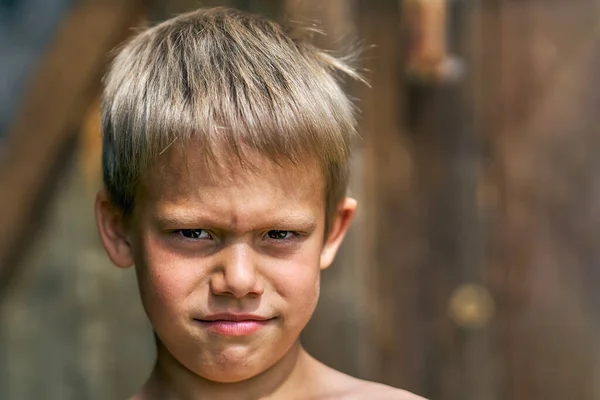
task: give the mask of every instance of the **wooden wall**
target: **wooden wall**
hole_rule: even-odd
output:
[[[112,266],[106,257],[97,237],[93,215],[93,200],[86,178],[78,164],[82,161],[77,157],[70,161],[58,185],[56,195],[45,222],[46,228],[38,235],[23,261],[22,272],[5,297],[0,308],[0,398],[9,400],[34,399],[63,400],[88,400],[125,399],[137,389],[149,373],[154,357],[153,339],[149,325],[145,320],[137,291],[133,270],[123,271]]]
[[[469,400],[600,399],[600,387],[595,380],[600,364],[600,319],[598,311],[600,214],[600,140],[597,119],[600,97],[600,10],[595,0],[453,1],[449,10],[448,43],[451,52],[462,59],[467,67],[461,79],[444,83],[415,82],[406,75],[406,61],[410,51],[402,2],[395,0],[345,1],[289,1],[283,2],[235,1],[221,2],[278,17],[284,15],[303,20],[318,19],[330,35],[316,40],[330,50],[341,47],[340,37],[359,38],[370,47],[360,59],[371,87],[351,84],[347,89],[358,98],[362,139],[356,142],[351,191],[361,204],[358,217],[333,267],[323,273],[321,302],[302,338],[307,348],[320,359],[345,372],[408,389],[432,399]],[[24,272],[0,307],[0,399],[91,399],[124,398],[146,377],[153,355],[151,336],[140,306],[133,275],[110,267],[95,237],[87,179],[76,157],[62,181],[48,221],[24,263]],[[156,2],[156,19],[193,7],[195,2]]]
[[[485,262],[481,267],[482,276],[496,297],[497,315],[489,331],[493,386],[499,398],[592,399],[600,397],[596,377],[600,366],[598,332],[597,289],[600,282],[597,272],[600,253],[597,243],[600,232],[598,208],[600,189],[598,110],[600,106],[600,79],[597,72],[600,65],[600,10],[597,1],[501,2],[500,6],[482,10],[479,31],[487,33],[486,59],[482,51],[478,63],[482,71],[478,83],[477,104],[478,130],[486,156],[481,165],[481,185],[486,189],[488,201],[479,207],[486,233]]]

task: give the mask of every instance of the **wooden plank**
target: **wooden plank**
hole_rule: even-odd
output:
[[[482,32],[487,32],[481,42],[481,72],[478,123],[487,152],[482,184],[488,194],[480,209],[488,218],[485,275],[497,303],[496,318],[491,327],[496,374],[496,392],[490,399],[596,399],[599,395],[595,374],[600,365],[597,339],[600,325],[596,310],[599,276],[596,272],[600,256],[597,246],[600,218],[596,210],[599,200],[599,162],[600,142],[596,125],[600,94],[597,71],[600,66],[600,18],[597,2],[581,0],[576,2],[560,1],[542,3],[534,1],[522,2],[503,1],[494,9],[481,10]]]
[[[470,81],[461,81],[454,85],[428,86],[410,84],[405,73],[406,49],[397,1],[361,2],[359,11],[361,35],[367,43],[375,45],[374,56],[366,59],[372,88],[364,92],[361,100],[363,129],[365,140],[365,191],[368,196],[366,226],[363,230],[370,262],[370,307],[373,344],[376,354],[377,376],[386,383],[405,388],[430,398],[459,399],[471,398],[468,385],[465,346],[471,338],[469,333],[455,324],[447,312],[451,295],[459,285],[476,280],[479,257],[477,232],[479,224],[474,206],[477,164],[477,145],[471,124]],[[456,9],[449,10],[450,22],[450,50],[465,58],[470,58],[469,31],[469,6],[459,2]]]
[[[39,224],[39,220],[49,200],[48,194],[58,176],[56,168],[67,155],[76,135],[82,116],[99,89],[99,78],[108,59],[107,52],[128,35],[131,26],[139,23],[144,11],[143,0],[88,0],[77,3],[60,28],[52,44],[39,64],[16,117],[9,130],[3,157],[0,161],[0,205],[3,211],[0,223],[0,294],[7,285],[16,269],[18,257],[25,251],[29,238]]]
[[[92,205],[95,196],[89,191],[89,182],[80,166],[86,156],[84,152],[77,152],[67,165],[55,192],[55,198],[47,212],[47,217],[37,238],[21,261],[21,273],[12,280],[11,287],[0,305],[0,400],[78,400],[127,399],[140,388],[149,375],[155,361],[155,346],[153,334],[139,298],[134,269],[124,270],[112,266],[98,238]]]
[[[414,160],[409,136],[403,123],[406,113],[404,108],[403,69],[399,36],[400,11],[398,1],[379,0],[368,2],[360,2],[357,13],[359,34],[366,44],[373,47],[364,55],[364,64],[371,87],[361,92],[361,133],[364,139],[364,216],[359,234],[368,261],[363,282],[369,287],[364,325],[368,327],[367,335],[372,346],[372,378],[396,386],[422,393],[422,381],[425,371],[425,355],[420,311],[421,303],[418,265],[425,249],[414,183]]]

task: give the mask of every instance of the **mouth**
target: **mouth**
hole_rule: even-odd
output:
[[[238,314],[217,314],[199,318],[194,318],[195,322],[211,333],[226,336],[242,336],[249,335],[258,331],[270,324],[276,318],[270,318],[256,315]]]

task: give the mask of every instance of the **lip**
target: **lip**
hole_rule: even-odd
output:
[[[227,336],[240,336],[249,335],[260,330],[270,323],[275,318],[271,318],[250,314],[244,314],[224,313],[211,315],[200,318],[195,318],[195,321],[201,326],[209,332],[216,334]]]

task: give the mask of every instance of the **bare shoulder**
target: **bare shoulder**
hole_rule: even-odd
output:
[[[383,400],[425,400],[424,398],[404,390],[373,382],[365,381],[361,381],[357,386],[357,395],[356,399]]]
[[[323,399],[332,400],[336,399],[345,400],[426,400],[421,397],[404,390],[378,383],[359,379],[345,374],[339,371],[326,367],[322,368],[320,376],[326,378],[327,386],[326,395],[317,396],[318,399]]]

